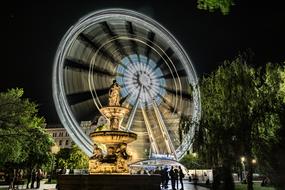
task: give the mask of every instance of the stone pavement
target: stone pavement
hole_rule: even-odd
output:
[[[184,190],[210,190],[207,188],[203,187],[196,185],[196,186],[191,183],[187,180],[183,180],[184,188]],[[168,189],[161,189],[164,190],[172,190],[171,186],[171,182],[169,181],[168,185]],[[176,190],[180,190],[181,188],[180,183],[179,181],[178,189]]]
[[[187,180],[184,180],[184,190],[210,190],[207,188],[199,186],[195,186]],[[55,184],[44,184],[46,180],[42,180],[41,183],[40,188],[36,190],[51,190],[55,190]],[[25,189],[26,186],[25,185],[21,186],[20,184],[19,189],[31,190],[35,190],[36,189]],[[0,188],[1,190],[7,188],[8,190],[8,186],[0,186]],[[165,190],[171,190],[171,185],[169,181],[169,185],[168,189],[162,189]],[[178,190],[180,190],[181,187],[180,184],[179,182]]]

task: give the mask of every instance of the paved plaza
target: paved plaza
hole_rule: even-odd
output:
[[[184,190],[210,190],[207,188],[199,186],[195,186],[191,183],[186,180],[184,182]],[[37,190],[56,190],[55,188],[55,184],[44,184],[45,182],[45,180],[42,180],[40,188]],[[0,186],[0,190],[8,189],[8,186]],[[31,190],[33,189],[25,189],[25,184],[24,186],[20,185],[19,188],[20,189]],[[171,185],[169,181],[169,185],[168,189],[161,189],[164,190],[171,190]],[[178,190],[182,189],[181,188],[180,183],[179,186]]]

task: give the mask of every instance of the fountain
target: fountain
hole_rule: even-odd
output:
[[[111,121],[109,126],[98,131],[94,131],[89,135],[94,144],[93,154],[89,160],[89,175],[58,175],[58,187],[62,190],[101,190],[105,189],[120,190],[132,190],[136,189],[147,190],[160,190],[160,185],[161,179],[160,175],[131,175],[129,171],[128,164],[130,163],[132,156],[127,151],[127,145],[137,139],[137,134],[120,130],[120,122],[125,115],[130,111],[126,108],[121,106],[120,101],[120,86],[114,80],[109,92],[109,102],[108,106],[101,108],[100,112]],[[103,153],[102,146],[105,147],[105,154]]]
[[[108,106],[100,109],[101,113],[110,120],[110,126],[107,130],[105,129],[98,131],[93,132],[89,135],[94,144],[94,148],[93,155],[90,159],[89,164],[89,170],[90,174],[103,173],[129,173],[128,164],[131,160],[131,156],[127,152],[127,144],[132,142],[137,139],[137,134],[130,132],[120,131],[120,120],[130,111],[126,108],[121,106],[120,101],[120,87],[114,79],[112,86],[109,91],[109,102]],[[96,145],[100,144],[106,147],[107,153],[103,156],[103,150]]]

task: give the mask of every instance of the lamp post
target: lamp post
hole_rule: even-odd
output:
[[[197,184],[198,178],[196,172],[196,166],[194,169],[194,176],[193,181],[195,186]],[[195,159],[197,158],[197,153],[195,152],[192,154]],[[197,164],[195,161],[195,166]]]
[[[255,172],[255,166],[257,162],[256,159],[252,159],[251,163],[252,161],[253,173]]]
[[[241,177],[241,178],[242,183],[245,179],[246,174],[245,167],[245,157],[243,156],[242,155],[241,160],[243,171]]]

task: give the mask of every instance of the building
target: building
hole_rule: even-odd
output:
[[[73,142],[71,138],[65,128],[60,124],[53,124],[51,125],[47,125],[46,127],[46,131],[51,134],[57,146],[61,148],[71,148]]]
[[[46,131],[51,134],[57,146],[61,148],[71,148],[74,143],[66,130],[63,126],[62,124],[49,124],[47,125],[46,126]],[[108,121],[102,116],[100,116],[98,120],[97,124],[95,124],[90,121],[81,121],[80,126],[83,131],[87,136],[96,129],[97,126],[100,126],[106,124]]]

